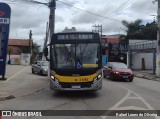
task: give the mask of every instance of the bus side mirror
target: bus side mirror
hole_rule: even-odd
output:
[[[160,46],[160,40],[158,40],[158,46]]]
[[[47,46],[44,50],[44,54],[46,58],[48,55],[48,49]]]
[[[47,61],[49,61],[48,54],[48,48],[47,46],[44,50],[44,56],[45,56]]]

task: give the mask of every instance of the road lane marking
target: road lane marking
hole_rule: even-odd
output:
[[[138,99],[142,101],[147,107],[149,109],[146,109],[146,110],[155,110],[149,103],[148,104],[146,100],[143,100],[145,99],[136,93],[127,88],[123,87],[119,85],[118,86],[128,91],[129,92],[130,92],[136,96],[137,98]],[[137,107],[133,106],[135,107],[128,106],[128,110],[129,108],[131,111],[132,108],[138,110],[141,110],[141,107]],[[155,119],[160,119],[159,117],[155,116],[154,115]],[[120,108],[123,110],[123,107]],[[144,111],[145,109],[143,109]],[[128,99],[129,99],[129,98],[128,97]],[[127,108],[126,109],[127,111]],[[140,109],[138,109],[138,108],[139,108]]]
[[[110,110],[114,110],[120,105],[125,102],[131,93],[129,90],[127,93],[122,99],[109,109]]]
[[[141,97],[141,96],[134,92],[126,88],[119,85],[120,87],[135,95],[137,98],[138,99],[142,101],[147,107],[149,110],[154,110],[154,108],[148,103],[144,100],[145,99]]]
[[[119,101],[113,106],[110,108],[108,109],[111,110],[155,110],[149,103],[148,104],[146,100],[143,100],[145,99],[136,93],[126,88],[119,85],[118,86],[120,87],[126,90],[127,90],[127,94]],[[130,99],[136,99],[142,101],[143,103],[147,108],[138,107],[134,106],[119,106],[122,104],[126,101]],[[97,119],[106,119],[109,117],[107,116],[101,116]],[[156,119],[160,119],[160,118],[156,116],[152,116]],[[135,97],[132,96],[134,93]]]
[[[24,68],[20,71],[15,74],[7,79],[6,81],[0,82],[0,84],[7,82],[13,78],[21,73],[29,67],[26,67]]]

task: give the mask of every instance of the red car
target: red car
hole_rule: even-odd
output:
[[[108,62],[106,66],[104,66],[103,71],[104,78],[105,77],[110,78],[112,80],[123,80],[131,82],[133,81],[134,75],[131,69],[128,68],[126,64],[118,62]]]

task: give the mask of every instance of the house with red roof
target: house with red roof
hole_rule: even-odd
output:
[[[26,39],[9,39],[8,44],[8,49],[7,62],[10,61],[12,61],[9,63],[14,64],[21,64],[28,65],[30,64],[31,48],[33,43],[32,40]]]
[[[114,44],[118,44],[120,42],[120,38],[118,37],[121,35],[111,35],[107,36],[103,36],[102,38],[105,43],[105,49],[104,54],[107,55],[108,55],[108,45],[109,43]]]

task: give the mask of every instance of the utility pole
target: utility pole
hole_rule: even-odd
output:
[[[50,40],[51,40],[52,34],[54,33],[55,27],[55,13],[56,5],[56,1],[54,0],[50,0],[50,4],[49,5],[50,11],[49,22],[50,36]],[[50,42],[52,42],[50,41],[48,41]]]
[[[55,14],[56,4],[56,0],[49,0],[49,2],[47,3],[40,2],[35,0],[28,0],[24,1],[26,0],[20,0],[27,3],[29,3],[40,4],[48,6],[50,10],[49,21],[50,36],[51,37],[54,32],[55,26]],[[16,2],[19,0],[15,1],[10,1],[12,2]]]
[[[46,36],[44,40],[43,51],[44,54],[45,50],[45,49],[47,45],[49,33],[49,28],[48,23],[47,21],[46,28]]]
[[[33,63],[31,62],[32,60],[32,44],[33,46],[32,37],[32,30],[30,30],[29,37],[29,47],[30,59],[30,63]]]
[[[32,30],[30,30],[29,37],[29,51],[30,55],[32,52],[30,51],[32,51],[31,47],[32,37]]]
[[[104,42],[102,40],[102,25],[93,25],[93,30],[91,31],[98,33],[99,33],[101,41],[101,44],[104,45]]]
[[[158,22],[157,25],[158,25],[157,28],[157,56],[156,67],[157,71],[156,69],[156,74],[159,78],[160,76],[160,0],[155,0],[158,1],[158,7],[157,18],[158,16],[157,21]]]

